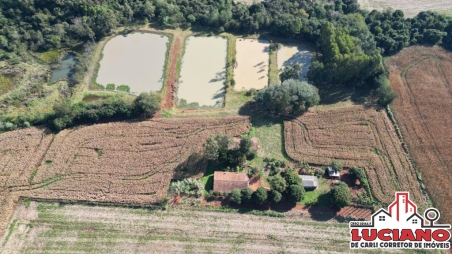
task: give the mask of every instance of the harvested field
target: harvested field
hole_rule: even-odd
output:
[[[268,86],[268,73],[269,51],[269,41],[253,39],[242,39],[240,38],[236,40],[236,56],[237,66],[234,70],[235,79],[236,83],[234,87],[236,91],[248,90],[252,88],[261,89]]]
[[[0,136],[0,235],[2,235],[11,215],[14,210],[15,204],[19,198],[14,191],[21,191],[24,187],[29,185],[33,172],[40,163],[52,140],[52,135],[48,134],[43,130],[35,128],[30,128],[17,131],[5,133]]]
[[[416,174],[403,150],[392,123],[383,109],[375,110],[374,108],[366,109],[361,106],[353,106],[345,108],[336,109],[314,113],[307,113],[291,121],[284,121],[285,145],[287,154],[293,159],[315,164],[328,165],[333,158],[340,159],[345,167],[357,166],[365,168],[373,194],[379,200],[385,203],[393,202],[394,191],[409,191],[412,199],[420,206],[426,205],[419,183],[416,178]]]
[[[108,84],[123,85],[128,85],[132,93],[138,94],[142,92],[158,91],[162,88],[164,68],[168,41],[168,37],[162,35],[147,33],[137,33],[133,34],[128,34],[126,37],[121,35],[113,38],[107,42],[102,53],[103,57],[101,61],[96,82],[104,86]]]
[[[7,253],[70,253],[74,252],[103,253],[262,253],[318,253],[349,252],[349,224],[335,221],[316,221],[296,216],[292,217],[278,218],[241,214],[233,214],[203,211],[194,211],[178,208],[172,208],[167,211],[153,211],[141,209],[94,207],[75,205],[60,206],[52,203],[40,203],[36,205],[32,202],[29,208],[20,207],[12,220],[16,228],[6,242],[3,237],[0,242],[0,249]]]
[[[309,66],[311,65],[312,55],[313,49],[310,47],[304,44],[286,43],[288,44],[282,44],[282,46],[278,49],[277,58],[278,69],[282,69],[286,67],[291,67],[296,64],[300,65],[302,69],[300,77],[301,80],[305,80],[305,77],[309,70]]]
[[[370,10],[382,10],[390,8],[396,10],[398,9],[404,11],[406,17],[412,17],[416,16],[419,12],[424,11],[430,10],[442,12],[452,12],[452,1],[448,0],[435,0],[431,1],[423,0],[396,0],[398,1],[390,0],[357,0],[362,8]]]
[[[178,107],[193,107],[188,105],[195,103],[195,107],[202,106],[220,107],[223,105],[225,89],[224,84],[226,77],[227,39],[219,37],[199,37],[191,36],[187,38],[185,46],[185,52],[183,57],[179,81],[178,96]]]
[[[448,223],[452,222],[452,207],[451,203],[452,197],[452,134],[451,130],[452,122],[452,54],[438,47],[411,47],[388,59],[386,63],[390,71],[390,80],[397,97],[393,104],[393,112],[408,148],[408,150],[421,174],[427,190],[433,201],[434,206],[441,211],[443,223]]]
[[[117,123],[101,124],[64,130],[55,136],[52,143],[52,136],[34,128],[11,132],[0,135],[0,190],[1,194],[0,205],[7,207],[1,210],[0,236],[6,225],[4,220],[8,220],[12,211],[7,208],[21,196],[41,199],[120,203],[127,203],[143,205],[160,202],[165,197],[171,179],[177,179],[202,176],[207,166],[207,161],[198,154],[202,151],[203,141],[211,134],[227,134],[236,136],[249,132],[250,124],[247,117],[230,117],[232,118],[189,119],[181,120],[163,119],[134,123],[121,122]],[[9,194],[11,198],[4,198]]]

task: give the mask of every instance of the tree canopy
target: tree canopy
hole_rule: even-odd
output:
[[[320,101],[320,97],[318,93],[318,89],[314,86],[307,83],[296,80],[291,79],[284,81],[281,85],[277,85],[262,89],[255,94],[254,98],[257,104],[268,111],[269,113],[287,115],[293,114],[298,115],[303,113],[310,107],[317,105]]]
[[[351,197],[349,189],[346,183],[345,183],[341,181],[341,182],[336,183],[331,189],[332,199],[333,203],[339,207],[344,207],[348,205],[350,205],[351,199]]]

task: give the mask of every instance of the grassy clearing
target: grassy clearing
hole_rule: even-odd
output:
[[[270,52],[269,65],[269,86],[272,86],[277,84],[281,81],[279,79],[277,57],[278,52],[276,51],[272,51]]]
[[[9,75],[4,75],[0,74],[0,95],[2,95],[8,92],[14,88],[14,79]]]
[[[322,177],[321,176],[318,180],[318,184],[319,184],[318,188],[315,190],[306,191],[306,195],[302,202],[298,203],[302,205],[323,206],[330,206],[331,202],[330,201],[330,184],[328,180]]]
[[[251,123],[255,128],[255,132],[254,136],[258,138],[259,146],[260,146],[259,153],[259,157],[264,157],[275,158],[279,160],[287,161],[290,160],[285,153],[284,145],[283,126],[283,120],[279,118],[271,118],[267,116],[263,115],[256,115],[251,118]]]
[[[61,53],[61,50],[51,50],[38,54],[38,58],[44,62],[48,64],[53,63],[57,61]]]
[[[19,223],[24,223],[26,230],[12,234],[9,241],[4,243],[3,252],[8,253],[66,253],[70,252],[111,253],[144,253],[155,252],[180,253],[184,252],[199,253],[279,253],[288,252],[292,253],[343,252],[349,252],[349,232],[348,224],[331,221],[315,221],[307,219],[301,220],[297,217],[283,217],[283,218],[242,214],[236,215],[224,213],[183,209],[172,209],[165,211],[104,207],[92,207],[77,205],[60,205],[52,203],[38,203],[37,210],[33,204],[25,210],[35,209],[38,214],[35,218],[28,222],[24,222],[20,215],[12,219]]]

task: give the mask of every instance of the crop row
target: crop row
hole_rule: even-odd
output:
[[[452,122],[452,75],[452,54],[440,48],[422,47],[411,47],[386,61],[389,68],[391,84],[397,97],[392,106],[394,116],[397,121],[405,142],[419,172],[419,177],[425,184],[426,189],[434,204],[441,211],[444,223],[452,220],[452,207],[450,203],[452,196],[452,178],[450,171],[452,164],[452,137],[450,129]]]
[[[409,191],[414,200],[423,202],[423,197],[414,170],[403,151],[401,144],[389,119],[383,110],[367,109],[360,106],[352,107],[314,113],[308,113],[294,120],[284,122],[285,132],[285,145],[287,154],[295,160],[316,164],[328,165],[333,158],[341,160],[344,166],[348,167],[355,166],[365,168],[374,196],[379,200],[387,203],[391,202],[395,191],[400,190]]]

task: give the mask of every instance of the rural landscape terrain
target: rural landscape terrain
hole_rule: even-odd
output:
[[[421,213],[433,206],[441,212],[440,223],[450,224],[452,220],[452,133],[450,129],[452,122],[452,4],[447,1],[311,0],[223,1],[193,0],[136,0],[61,2],[3,0],[0,8],[0,253],[329,253],[350,252],[350,221],[369,220],[374,212],[391,204],[397,191],[407,191]],[[359,250],[359,253],[382,253],[388,250]],[[393,249],[398,253],[414,253],[409,250]]]

